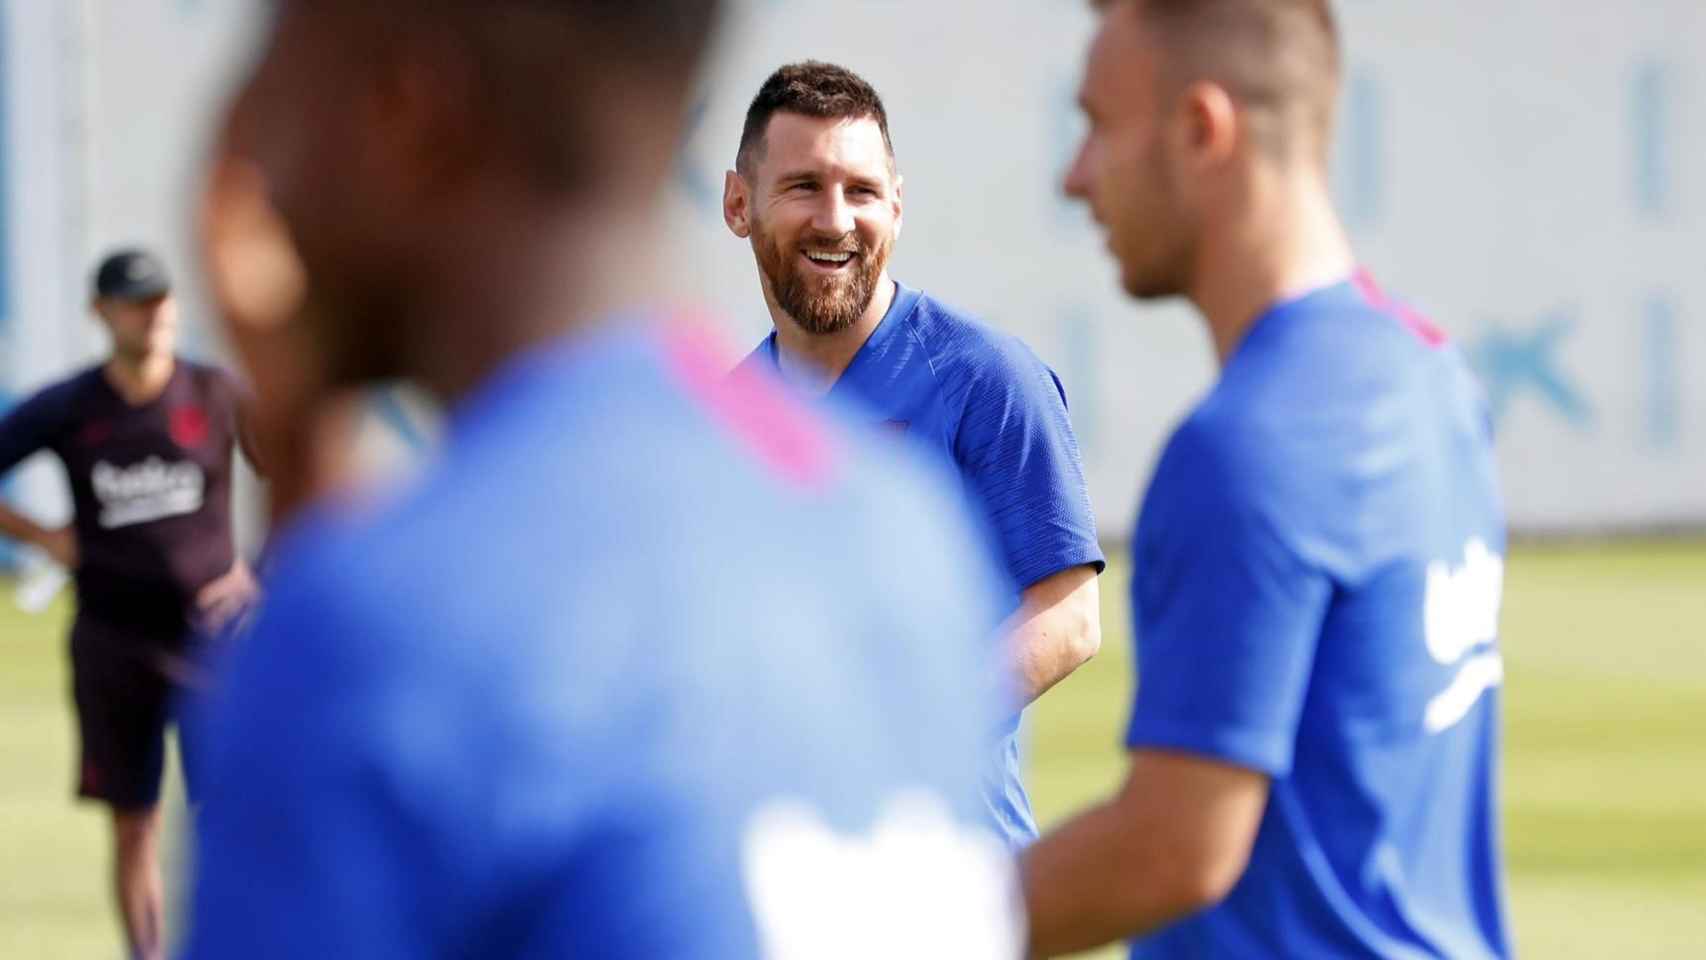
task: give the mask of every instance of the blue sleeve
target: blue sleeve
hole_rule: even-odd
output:
[[[238,638],[208,711],[202,807],[197,816],[198,858],[187,959],[357,956],[378,959],[432,956],[434,903],[456,885],[456,872],[441,875],[414,805],[419,787],[399,776],[387,738],[388,686],[365,651],[370,643],[397,641],[396,636],[375,636],[365,616],[329,595],[280,582],[269,596],[251,634]]]
[[[1060,381],[1044,363],[1017,341],[1008,341],[993,349],[969,386],[954,442],[956,460],[975,497],[982,503],[1011,578],[1021,590],[1050,575],[1075,566],[1090,564],[1100,571],[1104,565],[1079,452]]]
[[[53,444],[63,430],[69,411],[63,385],[39,392],[5,413],[0,420],[0,476],[4,474],[35,453]]]
[[[1236,437],[1189,422],[1172,439],[1158,467],[1139,521],[1132,588],[1139,684],[1126,745],[1185,751],[1282,777],[1291,767],[1299,718],[1310,681],[1317,640],[1332,591],[1330,578],[1299,555],[1287,535],[1283,488],[1290,473],[1257,439]]]

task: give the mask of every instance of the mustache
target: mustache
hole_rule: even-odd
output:
[[[855,234],[847,234],[837,237],[808,237],[800,239],[800,247],[806,251],[825,253],[841,253],[860,254],[866,251],[866,247]]]

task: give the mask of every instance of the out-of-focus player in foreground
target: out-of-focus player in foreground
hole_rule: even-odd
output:
[[[764,83],[748,110],[735,169],[726,175],[724,218],[732,232],[751,243],[774,330],[742,367],[778,373],[810,394],[825,396],[923,444],[956,472],[994,537],[1011,586],[1005,656],[990,656],[988,669],[1013,670],[1020,707],[1034,700],[1093,656],[1101,641],[1096,577],[1104,565],[1075,438],[1058,378],[1024,344],[891,279],[886,268],[902,224],[902,192],[883,104],[870,84],[844,68],[816,61],[783,66]],[[1019,773],[1018,710],[1003,728],[988,776],[989,818],[1015,848],[1036,838],[1036,827]]]
[[[0,504],[0,534],[34,544],[75,575],[78,607],[70,638],[74,698],[81,743],[78,794],[112,809],[115,891],[123,928],[133,957],[163,957],[163,895],[158,861],[159,797],[174,699],[190,676],[198,632],[217,629],[252,597],[253,580],[235,553],[231,520],[232,457],[240,441],[238,390],[225,373],[175,356],[177,308],[163,263],[145,251],[124,249],[104,259],[94,275],[92,305],[112,339],[106,361],[38,392],[0,419],[0,476],[37,451],[50,450],[63,463],[71,489],[74,522],[66,529],[48,529]],[[180,738],[181,751],[188,760],[189,744]]]
[[[1188,296],[1204,315],[1223,369],[1218,384],[1169,440],[1151,481],[1133,547],[1139,687],[1129,729],[1130,775],[1119,793],[1038,842],[1024,860],[1034,953],[1054,955],[1133,935],[1139,957],[1494,957],[1508,954],[1497,821],[1500,657],[1496,639],[1505,537],[1485,411],[1461,357],[1427,321],[1381,293],[1357,267],[1328,197],[1326,160],[1341,57],[1327,0],[1120,0],[1104,4],[1080,95],[1091,126],[1066,187],[1091,205],[1133,297]]]
[[[274,536],[267,603],[226,667],[213,724],[189,957],[634,957],[1015,956],[1021,947],[1014,872],[997,837],[981,827],[978,749],[1000,712],[995,683],[975,670],[999,616],[997,584],[948,480],[793,406],[762,376],[732,378],[699,336],[629,307],[650,271],[676,252],[650,225],[676,149],[687,92],[717,8],[704,0],[279,0],[256,69],[237,99],[206,211],[211,259],[240,350],[273,370],[255,381],[266,424],[309,421],[331,392],[385,377],[421,382],[450,408],[446,447],[409,488],[378,500],[322,496]],[[255,190],[262,184],[289,234],[285,253]]]

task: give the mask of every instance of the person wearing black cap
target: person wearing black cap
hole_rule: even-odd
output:
[[[230,500],[234,448],[241,444],[238,388],[225,372],[174,355],[178,311],[163,263],[147,252],[129,248],[104,258],[93,279],[92,307],[111,336],[111,352],[104,362],[39,391],[0,417],[0,476],[37,451],[50,450],[65,466],[72,493],[73,521],[67,528],[47,528],[0,503],[0,535],[35,545],[75,574],[78,607],[70,638],[74,695],[81,742],[78,795],[110,806],[114,825],[114,879],[121,918],[134,958],[164,957],[163,910],[157,851],[158,803],[165,753],[164,736],[176,694],[191,678],[194,636],[218,629],[254,597],[253,578],[234,550]]]

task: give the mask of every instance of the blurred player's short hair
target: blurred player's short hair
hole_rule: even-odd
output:
[[[438,35],[442,48],[456,48],[467,67],[475,109],[492,134],[508,142],[538,175],[542,187],[580,183],[594,146],[586,142],[601,131],[585,121],[591,111],[617,109],[649,97],[684,99],[712,43],[723,3],[717,0],[365,0],[348,8],[384,11],[379,25],[387,30],[425,30]],[[324,6],[341,7],[347,0],[306,0]]]
[[[1324,159],[1330,142],[1342,67],[1340,39],[1330,0],[1094,0],[1098,8],[1132,6],[1156,32],[1165,55],[1168,87],[1179,91],[1191,83],[1210,82],[1225,88],[1247,115],[1254,144],[1282,161],[1304,150],[1317,159]]]
[[[894,155],[886,111],[881,99],[872,85],[850,70],[830,63],[809,60],[783,66],[774,72],[761,87],[748,109],[737,155],[737,168],[743,176],[750,176],[754,165],[764,157],[766,132],[771,118],[778,113],[793,113],[819,119],[851,120],[870,119],[877,122],[892,164]]]

